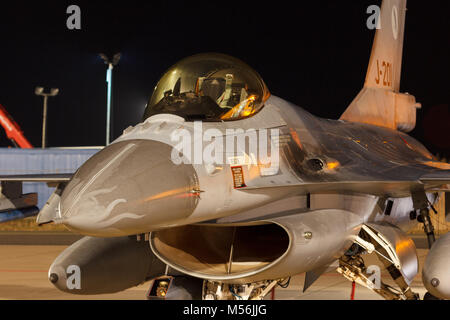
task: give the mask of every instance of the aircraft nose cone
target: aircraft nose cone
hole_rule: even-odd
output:
[[[171,159],[172,146],[159,142],[150,140],[129,140],[111,144],[96,154],[80,167],[65,189],[61,197],[60,209],[62,221],[69,229],[82,234],[96,236],[121,236],[149,232],[188,217],[193,211],[199,199],[194,190],[198,190],[198,181],[194,168],[189,164],[174,164]]]

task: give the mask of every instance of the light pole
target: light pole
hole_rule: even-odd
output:
[[[108,58],[105,54],[101,53],[100,52],[100,56],[104,61],[104,63],[108,66],[106,76],[106,80],[108,88],[107,91],[107,104],[106,127],[106,145],[109,145],[110,141],[110,126],[111,119],[112,97],[112,73],[113,67],[117,65],[120,59],[121,55],[121,53],[117,53],[113,56],[112,60]]]
[[[44,97],[43,102],[43,115],[42,136],[42,148],[46,148],[46,130],[47,110],[47,103],[48,97],[56,96],[59,92],[59,88],[51,88],[50,93],[44,93],[44,88],[42,87],[36,87],[35,90],[35,94],[39,96],[43,96]]]

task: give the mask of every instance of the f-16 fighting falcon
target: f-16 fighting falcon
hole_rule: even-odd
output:
[[[344,277],[370,289],[387,299],[419,299],[409,286],[418,272],[418,259],[414,243],[406,232],[419,223],[423,224],[430,248],[422,276],[428,297],[450,299],[450,237],[448,233],[435,240],[430,211],[440,195],[450,191],[450,165],[438,161],[423,145],[407,134],[415,127],[416,109],[421,107],[413,95],[399,92],[406,5],[406,0],[383,0],[364,85],[361,90],[338,120],[320,119],[299,107],[271,94],[259,74],[239,60],[222,54],[199,54],[182,60],[170,68],[160,79],[147,105],[142,122],[125,130],[121,136],[92,157],[73,174],[1,176],[2,182],[41,181],[58,186],[36,219],[38,224],[57,223],[86,236],[62,252],[50,267],[48,278],[58,289],[75,294],[93,294],[117,292],[153,279],[148,296],[155,299],[262,299],[278,284],[285,283],[291,276],[306,272],[304,291],[334,263]],[[377,255],[397,286],[374,283],[363,258],[365,254]]]

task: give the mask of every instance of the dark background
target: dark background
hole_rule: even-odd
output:
[[[101,145],[105,143],[106,103],[105,65],[97,53],[123,53],[120,63],[114,70],[113,138],[117,138],[125,127],[140,122],[147,101],[160,76],[173,64],[184,57],[201,52],[220,52],[232,55],[246,62],[261,74],[271,93],[294,103],[321,117],[337,119],[360,90],[364,82],[374,31],[366,28],[367,7],[380,1],[314,1],[312,5],[302,1],[239,2],[221,1],[152,2],[130,1],[113,2],[91,1],[17,2],[7,5],[0,3],[0,104],[4,105],[34,146],[41,146],[42,98],[34,95],[35,86],[56,87],[60,89],[59,96],[49,99],[48,130],[48,146],[82,146]],[[409,0],[407,11],[401,86],[401,92],[410,92],[422,104],[416,128],[411,134],[422,142],[435,154],[450,158],[450,61],[450,1],[425,1]],[[71,3],[81,7],[81,30],[68,30],[66,9]],[[0,147],[11,145],[4,132],[0,129]]]

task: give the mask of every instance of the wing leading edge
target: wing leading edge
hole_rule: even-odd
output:
[[[35,174],[13,175],[0,175],[0,181],[17,182],[39,182],[54,183],[65,182],[69,182],[74,173],[53,173],[51,174]]]
[[[412,181],[377,181],[373,180],[361,181],[341,181],[319,182],[309,182],[285,185],[253,186],[240,188],[241,191],[257,192],[259,190],[263,190],[274,189],[282,187],[289,188],[294,188],[303,193],[329,192],[333,193],[350,192],[370,194],[380,196],[403,197],[410,196],[412,192],[416,190],[433,191],[446,191],[450,192],[450,170],[442,171],[423,175],[418,180]]]

